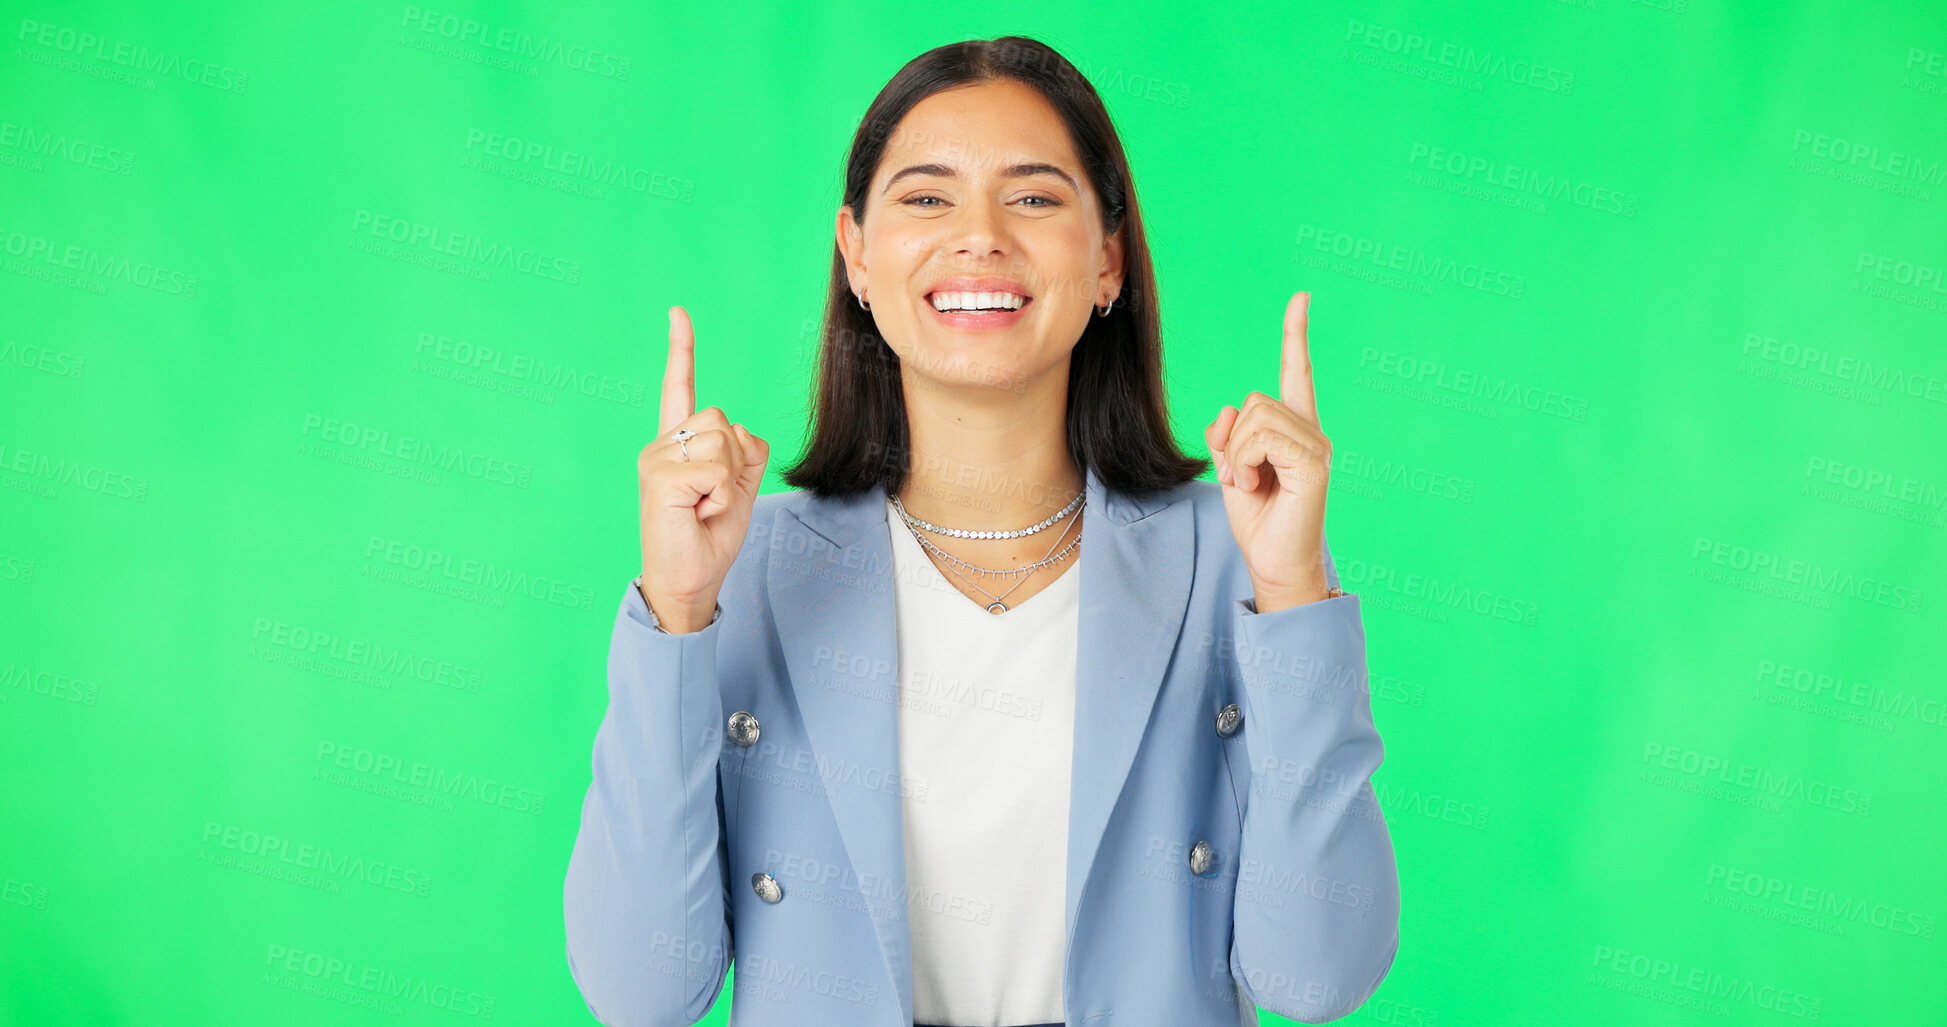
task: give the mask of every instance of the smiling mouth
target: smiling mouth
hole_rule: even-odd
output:
[[[956,314],[996,314],[1017,312],[1033,301],[1031,297],[1005,292],[975,292],[952,290],[946,290],[931,294],[926,299],[936,312]]]

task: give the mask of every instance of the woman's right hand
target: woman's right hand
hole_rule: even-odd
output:
[[[667,632],[682,633],[703,629],[711,622],[720,588],[744,542],[769,453],[768,443],[728,420],[718,406],[695,410],[693,329],[685,309],[671,307],[669,349],[662,390],[657,438],[643,449],[638,458],[643,597]],[[687,441],[688,461],[671,434],[680,427],[697,433]]]

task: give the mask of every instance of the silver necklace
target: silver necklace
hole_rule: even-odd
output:
[[[935,533],[955,537],[974,539],[1010,539],[1024,537],[1038,532],[1065,518],[1084,503],[1086,492],[1081,492],[1064,508],[1043,521],[1028,528],[1008,531],[956,529],[940,527],[920,519],[906,511],[897,496],[890,497],[894,508],[909,526],[916,526]]]
[[[951,566],[946,568],[990,600],[986,605],[988,612],[998,615],[1008,610],[1003,600],[1026,581],[1026,576],[1035,570],[1059,561],[1079,545],[1081,538],[1079,534],[1057,553],[1052,550],[1042,560],[1018,568],[996,569],[978,567],[949,554],[921,535],[918,528],[908,521],[907,526],[915,539],[925,550],[936,554],[948,563],[966,567],[975,572],[996,576],[1018,575],[1022,578],[1005,592],[997,596],[983,589]],[[1065,527],[1061,536],[1057,537],[1055,545],[1060,545],[1062,537],[1068,535]]]

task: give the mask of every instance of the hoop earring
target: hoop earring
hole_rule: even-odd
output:
[[[1113,308],[1115,303],[1113,298],[1109,304],[1095,309],[1099,317],[1107,317],[1109,313]]]
[[[863,294],[855,294],[855,298],[862,310],[870,311],[870,308],[863,298]]]

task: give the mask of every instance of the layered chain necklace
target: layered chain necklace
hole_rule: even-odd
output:
[[[1065,547],[1060,545],[1074,523],[1067,524],[1055,541],[1055,546],[1062,546],[1058,552],[1053,547],[1043,559],[1017,568],[997,569],[978,567],[947,553],[921,534],[921,530],[958,538],[995,540],[1021,538],[1041,531],[1066,519],[1085,504],[1085,493],[1079,493],[1066,507],[1039,523],[1027,528],[1007,531],[955,529],[937,526],[911,515],[895,495],[891,497],[892,506],[923,549],[938,556],[946,564],[949,571],[990,600],[986,605],[988,612],[997,615],[1006,611],[1005,598],[1020,586],[1033,571],[1058,562],[1079,545],[1081,538],[1078,533]],[[999,577],[1017,576],[1021,578],[1004,593],[996,595],[980,587],[954,567],[964,567],[975,573]]]

